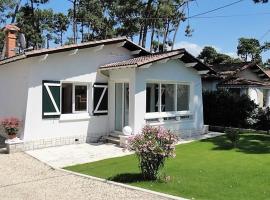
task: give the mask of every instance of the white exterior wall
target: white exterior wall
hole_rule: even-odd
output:
[[[174,122],[163,122],[154,125],[160,125],[165,127],[176,131],[187,130],[203,130],[203,114],[202,93],[202,89],[201,78],[195,69],[191,68],[186,68],[182,62],[178,60],[172,60],[165,63],[155,63],[148,68],[126,69],[118,69],[110,71],[110,88],[113,88],[115,82],[129,82],[130,99],[129,110],[130,110],[129,117],[129,125],[132,127],[134,135],[135,134],[139,133],[142,128],[146,123],[145,116],[146,118],[146,83],[150,81],[155,81],[159,82],[161,81],[179,83],[186,83],[190,84],[190,112],[194,119]],[[110,130],[113,131],[114,129],[114,111],[113,109],[115,101],[110,101],[110,108],[111,113],[109,114],[110,126]]]
[[[7,64],[9,65],[0,66],[0,92],[1,96],[0,101],[0,118],[7,117],[17,117],[23,120],[25,119],[26,107],[27,99],[28,95],[28,86],[29,66],[27,60],[22,60],[19,66],[14,63]],[[3,130],[0,130],[0,134],[4,136]],[[19,134],[22,135],[23,131],[22,128]]]
[[[1,111],[1,116],[8,116],[12,115],[20,117],[24,120],[24,134],[20,137],[25,141],[30,141],[51,138],[68,137],[77,135],[81,136],[85,135],[93,141],[104,135],[108,134],[109,130],[109,123],[108,116],[92,116],[92,109],[93,100],[92,91],[92,84],[95,82],[107,82],[107,77],[96,72],[99,66],[107,63],[124,60],[132,57],[130,53],[127,49],[113,45],[105,45],[103,49],[97,52],[93,51],[94,48],[84,49],[79,50],[76,55],[72,55],[73,51],[51,54],[43,61],[44,55],[9,64],[3,66],[7,72],[0,68],[0,79],[1,83],[7,82],[5,80],[10,79],[8,82],[12,87],[8,86],[9,94],[0,101]],[[87,83],[89,87],[88,96],[88,106],[90,114],[75,114],[65,115],[65,121],[62,114],[60,119],[42,119],[42,80],[52,80],[64,82],[70,82]],[[5,90],[4,84],[0,84],[1,91]],[[9,78],[17,75],[19,78]],[[3,108],[7,108],[3,112]],[[15,79],[15,83],[12,83]]]

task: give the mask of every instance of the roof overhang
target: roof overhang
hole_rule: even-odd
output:
[[[96,51],[99,51],[103,49],[104,45],[107,45],[114,44],[118,47],[122,47],[127,49],[132,52],[133,56],[134,54],[141,55],[146,55],[150,54],[147,50],[136,44],[131,41],[125,37],[118,37],[120,38],[115,38],[102,40],[86,42],[85,43],[68,45],[63,46],[55,48],[30,51],[27,52],[27,51],[23,54],[8,58],[1,60],[0,61],[0,66],[9,63],[18,61],[24,59],[34,57],[36,57],[48,54],[48,55],[56,53],[67,52],[72,51],[71,55],[75,55],[80,49],[93,48],[95,52]]]

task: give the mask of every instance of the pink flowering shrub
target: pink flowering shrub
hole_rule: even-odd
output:
[[[134,136],[130,138],[128,142],[127,149],[135,152],[139,160],[139,166],[142,174],[145,179],[153,180],[157,179],[158,172],[164,165],[165,159],[171,157],[175,157],[175,145],[178,140],[177,136],[169,130],[164,129],[160,127],[154,127],[147,125],[142,129],[142,133]]]
[[[4,130],[7,135],[13,135],[18,133],[21,122],[18,118],[12,117],[8,118],[5,118],[0,121],[0,123]]]

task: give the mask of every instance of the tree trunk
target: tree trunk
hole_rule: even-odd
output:
[[[77,27],[76,12],[76,4],[77,0],[74,0],[73,3],[73,40],[74,44],[77,44]]]
[[[167,18],[165,25],[165,29],[163,41],[163,53],[165,51],[165,47],[168,33],[169,29],[169,21]]]
[[[20,7],[21,1],[22,0],[18,0],[16,6],[12,17],[11,24],[13,24],[14,23],[16,19],[16,15],[18,12]]]
[[[171,50],[175,49],[174,48],[175,43],[177,34],[180,24],[180,20],[179,20],[176,26],[173,38]]]
[[[138,42],[139,46],[142,46],[142,32],[143,28],[141,24],[139,36],[139,44]]]
[[[63,45],[63,31],[61,31],[60,34],[60,43],[62,47]]]
[[[150,15],[150,11],[152,4],[153,0],[148,0],[145,12],[145,22],[143,28],[144,26],[143,30],[142,43],[142,47],[144,47],[145,49],[147,36],[148,27],[148,23],[150,23],[146,20],[148,19]]]
[[[155,22],[153,22],[152,25],[152,29],[151,38],[150,51],[151,53],[153,50],[153,43],[155,31]]]

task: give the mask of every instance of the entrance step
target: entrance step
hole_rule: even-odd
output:
[[[104,139],[106,143],[110,143],[118,145],[120,145],[120,137],[117,135],[108,135],[110,136],[105,136]]]

